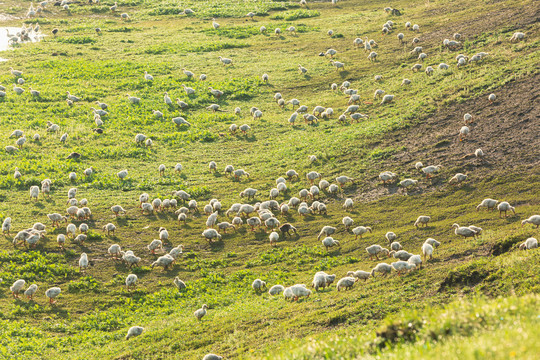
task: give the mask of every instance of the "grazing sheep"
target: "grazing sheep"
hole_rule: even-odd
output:
[[[353,288],[354,285],[358,279],[354,277],[344,277],[338,281],[336,285],[337,291],[339,291],[343,289],[345,290],[349,290]]]
[[[521,224],[522,224],[523,227],[526,224],[531,224],[536,225],[536,227],[537,229],[540,225],[540,215],[532,215],[527,219],[523,220]]]
[[[420,225],[424,225],[422,226],[427,227],[428,222],[432,219],[428,216],[419,216],[414,224],[414,226],[418,229]]]
[[[380,272],[384,276],[386,277],[389,273],[390,274],[393,268],[391,265],[384,263],[378,263],[372,270],[370,274],[372,278],[373,277],[374,277],[376,272]]]
[[[515,216],[515,208],[505,201],[504,201],[500,203],[499,203],[497,207],[500,213],[500,217],[502,217],[502,213],[504,212],[505,213],[505,217],[507,217],[507,211],[512,211]]]
[[[528,238],[526,241],[519,246],[519,249],[524,250],[529,250],[533,249],[538,248],[538,242],[536,238]]]
[[[374,257],[378,260],[379,260],[378,255],[381,254],[386,254],[387,256],[391,256],[388,254],[390,254],[389,250],[385,248],[383,248],[379,245],[372,245],[366,248],[366,250],[370,256],[370,260],[373,260],[373,256]]]
[[[261,292],[264,289],[266,289],[266,282],[263,281],[259,279],[255,279],[252,284],[252,286],[253,290],[257,293]]]
[[[133,337],[139,336],[143,333],[144,329],[143,327],[138,326],[134,326],[129,329],[125,338],[127,340],[128,340]]]
[[[491,199],[489,198],[485,198],[476,208],[476,210],[479,211],[481,207],[482,208],[485,207],[488,211],[490,210],[494,210],[496,206],[499,202],[498,200]]]

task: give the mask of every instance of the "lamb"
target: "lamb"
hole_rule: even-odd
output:
[[[213,241],[213,239],[216,239],[221,240],[221,235],[214,229],[206,229],[202,234],[208,241],[210,245]]]
[[[322,242],[323,246],[325,246],[327,252],[330,247],[332,247],[336,246],[340,247],[340,242],[336,240],[335,240],[331,237],[326,237]]]
[[[488,211],[490,210],[494,210],[498,202],[500,201],[488,198],[486,199],[484,199],[476,208],[477,212],[478,211],[483,207],[486,207]]]
[[[428,216],[419,216],[414,224],[414,226],[418,229],[420,225],[424,225],[424,227],[427,227],[428,222],[432,219]]]
[[[129,329],[125,339],[128,340],[133,337],[139,336],[143,333],[144,329],[143,327],[138,326],[134,326]]]
[[[259,279],[255,279],[252,284],[252,287],[256,293],[257,293],[261,292],[264,289],[266,289],[266,282],[263,281]]]
[[[522,224],[523,227],[526,224],[531,224],[536,225],[536,227],[537,229],[540,225],[540,215],[532,215],[527,219],[523,220],[521,224]]]
[[[345,277],[341,279],[340,279],[337,284],[336,287],[337,287],[337,291],[339,291],[342,289],[348,290],[352,289],[354,285],[358,279],[354,277]]]
[[[385,255],[390,256],[389,254],[389,250],[385,248],[383,248],[379,245],[372,245],[366,248],[366,250],[370,256],[370,260],[373,260],[373,256],[374,257],[378,260],[379,260],[378,255],[382,253],[383,254],[387,254]]]
[[[374,277],[376,272],[380,272],[384,276],[386,277],[389,273],[390,274],[393,268],[391,265],[384,263],[378,263],[375,268],[372,269],[371,274],[370,272],[371,277]]]
[[[521,250],[529,250],[533,249],[538,248],[538,243],[537,239],[533,238],[528,238],[525,242],[520,245],[519,248]]]
[[[283,292],[285,288],[281,285],[274,285],[269,289],[268,293],[273,296],[278,295]]]
[[[424,261],[426,261],[428,256],[431,260],[434,249],[430,244],[426,243],[425,242],[422,246],[422,252],[424,256]]]
[[[348,277],[353,277],[357,279],[358,280],[363,279],[365,282],[370,277],[370,273],[365,271],[359,270],[357,271],[348,271],[347,274]]]
[[[328,236],[329,236],[335,233],[337,229],[334,227],[328,226],[324,226],[321,230],[318,236],[318,240],[320,240],[320,239],[323,235]]]
[[[353,234],[355,234],[355,240],[359,239],[358,238],[358,237],[362,238],[362,235],[368,232],[372,232],[372,231],[371,227],[368,227],[361,226],[357,227],[352,230]]]
[[[500,217],[502,217],[502,212],[506,213],[505,214],[505,217],[507,217],[507,211],[512,211],[515,216],[515,208],[505,201],[504,201],[500,203],[499,203],[497,207],[500,213]]]

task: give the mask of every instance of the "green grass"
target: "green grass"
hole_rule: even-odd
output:
[[[0,218],[13,217],[13,231],[0,244],[0,358],[31,359],[54,356],[64,359],[99,357],[106,359],[183,358],[196,360],[211,351],[230,359],[446,358],[533,358],[539,351],[532,335],[538,333],[539,251],[517,251],[519,244],[539,231],[519,225],[521,220],[540,211],[537,189],[540,177],[533,167],[498,165],[466,169],[471,181],[459,189],[447,185],[448,179],[466,166],[446,162],[437,181],[431,183],[407,165],[395,163],[396,155],[408,150],[393,132],[416,127],[438,111],[460,118],[452,108],[466,101],[479,101],[513,81],[524,81],[538,73],[538,27],[515,28],[513,23],[484,27],[485,17],[497,11],[519,12],[532,6],[531,0],[509,0],[493,3],[464,1],[394,2],[392,6],[404,11],[400,18],[385,14],[383,1],[314,2],[301,9],[297,2],[261,0],[224,1],[121,0],[116,15],[108,9],[115,1],[102,0],[100,5],[71,4],[71,16],[54,6],[38,21],[45,34],[58,27],[60,34],[0,54],[0,83],[7,88],[7,96],[0,101],[0,146],[13,145],[12,130],[22,129],[29,141],[15,154],[0,153]],[[239,193],[248,186],[260,190],[253,202],[267,200],[269,191],[289,168],[300,172],[300,181],[287,181],[288,192],[278,197],[280,204],[309,186],[304,174],[315,169],[330,181],[343,174],[358,180],[338,195],[321,194],[329,214],[301,217],[294,211],[278,219],[298,227],[298,235],[282,239],[271,249],[266,232],[239,228],[211,246],[200,236],[207,216],[191,213],[185,225],[179,225],[174,211],[141,216],[138,195],[147,191],[151,198],[172,198],[171,191],[186,190],[201,208],[213,198],[219,199],[225,209],[240,200]],[[252,291],[251,282],[258,277],[271,285],[310,284],[315,271],[323,270],[341,277],[351,270],[369,270],[378,262],[369,260],[364,249],[375,242],[386,246],[385,233],[393,230],[406,250],[417,254],[427,236],[442,242],[425,268],[401,277],[377,278],[357,283],[352,291],[337,292],[335,287],[294,303]],[[346,109],[346,97],[328,86],[348,80],[362,98],[359,111],[370,116],[359,124],[340,125],[334,118],[309,127],[300,121],[293,128],[286,122],[293,110],[279,108],[272,98],[276,92],[309,106],[323,105],[340,114]],[[93,213],[87,242],[83,247],[67,240],[65,252],[58,249],[55,236],[66,231],[64,224],[54,229],[45,214],[65,211],[67,190],[77,186],[77,199],[86,198]],[[427,65],[450,64],[450,70],[429,77],[409,70],[416,61],[394,36],[403,31],[409,44],[413,34],[403,28],[404,21],[418,22]],[[184,255],[169,272],[150,267],[155,258],[146,248],[163,225],[171,233],[166,248],[184,244]],[[456,69],[454,52],[441,49],[440,40],[463,28],[463,53],[489,52],[490,56],[483,64]],[[420,180],[421,193],[391,195],[375,178],[383,169]],[[39,221],[47,224],[47,235],[34,250],[12,248],[13,234]],[[515,203],[517,215],[501,220],[496,213],[474,212],[475,206],[486,196]],[[143,258],[132,270],[106,255],[109,245],[116,243]],[[19,277],[40,287],[33,301],[12,298],[8,288]],[[316,236],[323,225],[336,225],[342,247],[325,252]],[[24,85],[40,91],[41,97],[15,96],[9,66],[23,71]],[[377,40],[378,62],[369,63],[363,50],[354,49],[352,39],[361,36]],[[478,239],[457,239],[450,226],[454,223],[480,225],[485,231]],[[358,240],[340,224],[343,216],[351,216],[357,225],[372,226],[373,232]],[[28,189],[46,178],[52,179],[51,198],[28,199]],[[96,127],[91,110],[97,100],[109,104],[100,136],[90,130]],[[4,12],[23,18],[31,1],[7,0]],[[331,47],[339,51],[335,59],[346,63],[346,70],[338,73],[320,53]],[[422,160],[429,163],[430,154],[457,146],[445,137],[437,138]],[[251,176],[238,182],[222,174],[227,163],[246,170]],[[372,96],[378,87],[395,96],[395,103],[382,107]],[[53,285],[63,289],[56,305],[50,306],[43,292]],[[186,110],[164,105],[164,92],[189,104]],[[93,264],[85,273],[78,272],[79,253],[86,252]],[[145,326],[144,336],[124,341],[129,326]],[[412,225],[419,214],[433,217],[429,227],[418,230]],[[395,32],[383,38],[379,29],[389,18],[397,24]],[[140,132],[154,140],[152,148],[135,144],[133,137]],[[198,323],[191,314],[203,304],[209,304],[208,316]],[[140,278],[135,290],[127,292],[124,279],[132,272]],[[513,31],[527,32],[527,41],[516,44],[507,43]],[[230,134],[227,128],[232,124],[252,126],[248,134]],[[341,207],[346,196],[355,199],[355,208],[349,214]],[[115,218],[109,209],[120,203],[128,214]],[[178,275],[188,286],[181,293],[171,283]],[[47,120],[60,125],[59,134],[45,132]],[[110,237],[100,229],[110,221],[118,227]],[[82,99],[71,106],[66,105],[66,90]],[[263,118],[255,121],[248,112],[252,106],[262,110]],[[182,116],[193,125],[177,127],[170,119]],[[225,111],[213,113],[204,108],[216,102]],[[217,56],[234,59],[234,66],[222,66]],[[140,105],[129,104],[127,94],[142,98]],[[79,160],[65,159],[73,150],[83,154]],[[217,161],[218,173],[208,172],[209,161]],[[127,12],[133,20],[123,23],[117,14]],[[129,177],[122,181],[115,174],[128,168]],[[192,16],[177,15],[185,7],[196,11]],[[188,97],[181,84],[194,88],[197,93]],[[309,69],[306,77],[298,74],[298,63]],[[96,172],[87,178],[81,173],[91,165]],[[225,92],[216,100],[207,87]],[[144,70],[155,76],[153,82],[144,81]],[[172,170],[177,162],[184,166],[181,175]],[[413,80],[409,87],[399,86],[404,77]],[[160,163],[168,167],[163,177],[157,172]],[[151,110],[162,111],[163,119],[155,119]],[[382,84],[372,81],[376,74],[384,75]],[[13,176],[16,166],[23,175],[18,181]],[[212,16],[221,26],[216,31],[211,25]],[[66,144],[58,141],[64,132],[69,134]],[[291,25],[297,29],[296,35],[284,31]],[[67,179],[70,171],[78,174],[76,181]],[[270,75],[269,84],[261,81],[264,72]],[[30,140],[36,132],[42,137],[38,143]],[[188,80],[184,68],[197,74]],[[312,153],[319,159],[313,164],[307,159]],[[247,12],[257,13],[253,20],[246,17]],[[9,25],[20,25],[20,20],[9,20]],[[232,111],[240,106],[240,117]]]

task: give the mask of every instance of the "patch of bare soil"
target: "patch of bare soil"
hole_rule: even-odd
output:
[[[486,96],[472,99],[460,104],[455,104],[443,109],[411,128],[389,134],[378,146],[382,148],[399,145],[405,149],[379,165],[377,169],[395,171],[405,168],[408,173],[415,172],[414,165],[417,161],[422,161],[424,166],[440,164],[445,168],[460,168],[469,174],[481,170],[484,174],[497,172],[500,176],[509,171],[540,172],[540,97],[540,73],[536,75],[511,82],[496,91],[497,100],[491,105]],[[380,180],[372,173],[368,190],[357,196],[359,201],[370,201],[399,191],[397,185],[379,186]],[[472,114],[474,123],[466,125],[470,128],[470,135],[462,141],[459,140],[459,132],[464,123],[463,116],[467,113]],[[442,178],[431,182],[423,180],[421,185],[410,193],[419,193],[442,186]],[[482,158],[474,157],[474,151],[480,147],[486,155]],[[419,172],[414,178],[421,178],[423,173]]]

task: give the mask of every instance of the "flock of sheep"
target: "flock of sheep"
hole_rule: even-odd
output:
[[[217,198],[202,206],[185,191],[174,191],[170,199],[151,198],[145,193],[140,195],[138,207],[143,215],[158,212],[174,212],[181,227],[193,213],[203,213],[208,216],[201,236],[209,242],[219,241],[223,233],[236,230],[246,224],[253,232],[260,227],[269,232],[269,242],[272,247],[282,238],[298,231],[292,224],[279,222],[278,217],[295,211],[301,216],[327,213],[327,206],[319,197],[342,192],[345,186],[355,181],[347,176],[338,176],[332,184],[314,170],[304,175],[309,185],[287,201],[280,203],[275,199],[288,192],[287,182],[301,181],[298,173],[291,169],[277,179],[275,187],[268,191],[268,200],[253,204],[238,202],[225,209]],[[391,263],[379,263],[370,270],[350,271],[336,283],[337,291],[351,289],[359,279],[366,281],[377,273],[386,276],[395,270],[399,276],[420,268],[433,256],[434,250],[442,243],[429,237],[416,254],[404,250],[395,233],[387,232],[388,249],[376,243],[366,248],[369,258],[379,260],[380,256],[396,259]],[[61,222],[73,220],[81,222],[78,228],[73,222],[66,225],[65,233],[57,236],[58,246],[63,249],[67,240],[80,245],[84,244],[90,227],[84,222],[93,218],[87,199],[76,200],[78,188],[70,188],[67,194],[67,209],[63,212],[47,214],[52,226],[59,227]],[[154,258],[151,267],[160,267],[165,271],[171,268],[183,254],[183,245],[179,244],[167,252],[163,249],[165,243],[170,243],[168,230],[162,227],[147,247],[150,256]],[[332,118],[336,112],[331,108],[317,106],[308,114],[308,108],[296,99],[285,101],[280,93],[275,93],[274,100],[282,109],[290,105],[297,110],[287,120],[292,126],[301,114],[306,123]],[[358,112],[361,95],[346,81],[342,85],[330,84],[332,91],[340,91],[349,97],[346,110],[338,118],[339,122],[364,120],[370,116]],[[13,239],[13,245],[35,248],[46,235],[46,225],[38,222],[31,227],[17,232]],[[283,294],[285,299],[296,300],[302,297],[309,297],[312,292],[304,283],[288,286],[277,284],[267,290],[272,296]],[[124,262],[129,269],[141,264],[141,258],[131,250],[123,250],[119,244],[112,244],[107,251],[112,260]],[[508,211],[515,213],[515,208],[505,201],[484,199],[476,209],[498,210],[500,216],[507,216]],[[25,296],[31,300],[39,288],[35,283],[27,287],[25,279],[17,279],[10,288],[14,297]],[[336,281],[336,275],[317,271],[310,286],[316,291],[327,288]],[[318,237],[326,251],[341,244],[331,236],[338,230],[333,226],[323,226]],[[45,178],[40,185],[30,187],[29,196],[32,201],[51,196],[51,180]],[[341,220],[345,229],[355,235],[355,240],[373,230],[369,226],[355,226],[352,217],[346,216]],[[380,45],[366,37],[354,39],[354,47],[364,47],[370,61],[377,61],[377,53],[372,50]],[[97,134],[102,132],[103,118],[108,115],[107,104],[97,101],[97,108],[92,108]],[[455,234],[464,237],[475,237],[483,233],[480,227],[454,224]],[[13,153],[22,148],[27,140],[23,131],[16,130],[9,136],[16,138],[14,146],[6,146],[6,152]],[[489,54],[479,53],[469,57],[461,54],[456,57],[457,67],[482,61]],[[441,165],[425,165],[419,162],[414,166],[429,179],[441,170]],[[251,174],[228,163],[223,170],[225,174],[239,180]],[[410,43],[415,47],[410,53],[423,62],[429,57],[418,44],[421,40],[415,36]],[[22,71],[11,68],[10,72],[17,80],[13,90],[20,95],[24,93]],[[339,72],[346,65],[334,59],[339,51],[330,49],[319,55],[332,58],[331,63]],[[443,46],[451,50],[461,49],[460,34],[454,34],[454,40],[444,39]],[[263,196],[259,190],[248,187],[239,194],[239,198],[246,198],[248,202],[258,196]],[[459,131],[460,142],[471,133],[467,125],[474,121],[470,114],[464,114],[465,125]],[[381,105],[393,102],[395,97],[378,88],[373,97],[381,99]],[[384,184],[396,182],[398,175],[385,170],[378,176]],[[46,296],[53,305],[61,291],[58,286],[45,290]],[[78,263],[81,272],[86,271],[90,263],[87,253],[81,253]],[[398,184],[406,191],[419,183],[417,179],[403,179]],[[11,217],[5,217],[2,226],[3,233],[10,236],[13,228]],[[125,281],[128,292],[137,285],[138,276],[130,273]],[[267,284],[259,278],[252,282],[253,291],[260,292],[267,289]],[[143,134],[136,134],[135,143],[151,146],[153,140]],[[143,334],[144,328],[136,326],[129,328],[126,339]],[[538,247],[537,239],[529,238],[518,248],[533,249]],[[388,20],[381,28],[384,35],[392,33],[397,24]],[[468,175],[458,173],[449,180],[449,184],[456,185],[466,180]],[[239,130],[245,133],[252,128],[246,124],[239,126],[232,124],[228,130],[233,133]],[[422,214],[415,223],[415,227],[427,226],[431,218]],[[521,223],[540,226],[540,215],[533,215]],[[110,209],[115,216],[121,216],[127,212],[121,205],[113,205]],[[32,5],[27,16],[36,16],[48,3],[44,0],[36,10]],[[208,313],[206,304],[193,313],[199,321]],[[182,116],[171,120],[179,126],[192,126]],[[255,121],[263,116],[262,111],[254,107],[249,110]],[[70,105],[82,99],[67,92],[66,102]],[[173,283],[180,291],[186,288],[186,284],[176,276]],[[407,22],[404,26],[413,34],[419,31],[418,25]],[[355,202],[348,197],[343,204],[344,210],[352,210]],[[60,126],[49,121],[47,132],[60,132]],[[103,226],[108,235],[115,232],[116,225],[109,223]],[[224,95],[222,91],[210,87],[209,92],[217,99]],[[514,33],[511,42],[525,39],[524,33]],[[233,60],[219,56],[222,65],[233,65]],[[135,104],[144,100],[127,94],[128,101]],[[219,171],[216,162],[211,161],[208,166],[210,172]],[[128,177],[128,170],[121,170],[117,175],[122,181]],[[166,92],[163,99],[166,105],[173,105],[173,101]],[[410,69],[415,72],[423,69],[423,63],[417,63]],[[167,170],[167,165],[161,164],[157,169],[162,176]],[[219,355],[208,354],[204,359],[209,360],[222,359]],[[16,168],[13,175],[16,180],[25,176]],[[428,65],[425,69],[426,75],[433,75],[434,67]],[[206,108],[215,112],[221,109],[217,103]],[[91,166],[82,173],[89,177],[95,170]],[[405,43],[405,34],[400,33],[396,36],[400,43]],[[449,65],[442,63],[437,66],[440,71],[448,70]],[[183,85],[186,94],[196,93],[194,89]],[[180,173],[184,168],[178,162],[173,170]],[[299,73],[306,74],[309,70],[299,64]],[[153,110],[155,118],[164,117],[161,111]],[[144,72],[145,81],[153,81],[153,76]],[[7,96],[4,87],[0,85],[0,97]],[[479,148],[474,155],[481,158],[485,153]],[[72,153],[67,158],[78,159],[82,154]],[[69,12],[69,1],[63,1],[62,7]],[[31,96],[39,97],[40,93],[30,88]],[[176,103],[182,108],[189,106],[178,99]],[[184,68],[184,74],[190,78],[195,75]],[[403,79],[402,86],[411,85],[411,80]],[[70,173],[69,180],[76,180],[78,174]],[[213,18],[212,25],[216,30],[220,25]],[[65,142],[69,136],[66,132],[59,140]],[[396,9],[384,8],[386,12],[395,14]],[[493,103],[497,96],[490,94],[488,100]],[[193,10],[185,9],[182,14],[191,14]],[[269,75],[263,74],[262,81],[268,81]],[[35,134],[32,139],[39,141],[41,135]],[[380,81],[383,77],[377,74],[374,81]],[[202,73],[199,78],[203,81],[208,77]],[[116,11],[119,5],[115,4],[110,11]],[[287,31],[296,34],[292,25]],[[234,112],[239,115],[242,111],[237,107]],[[275,34],[280,34],[282,29],[275,29]],[[313,154],[309,160],[317,161]],[[268,31],[262,26],[261,32]],[[30,31],[38,32],[39,28]]]

